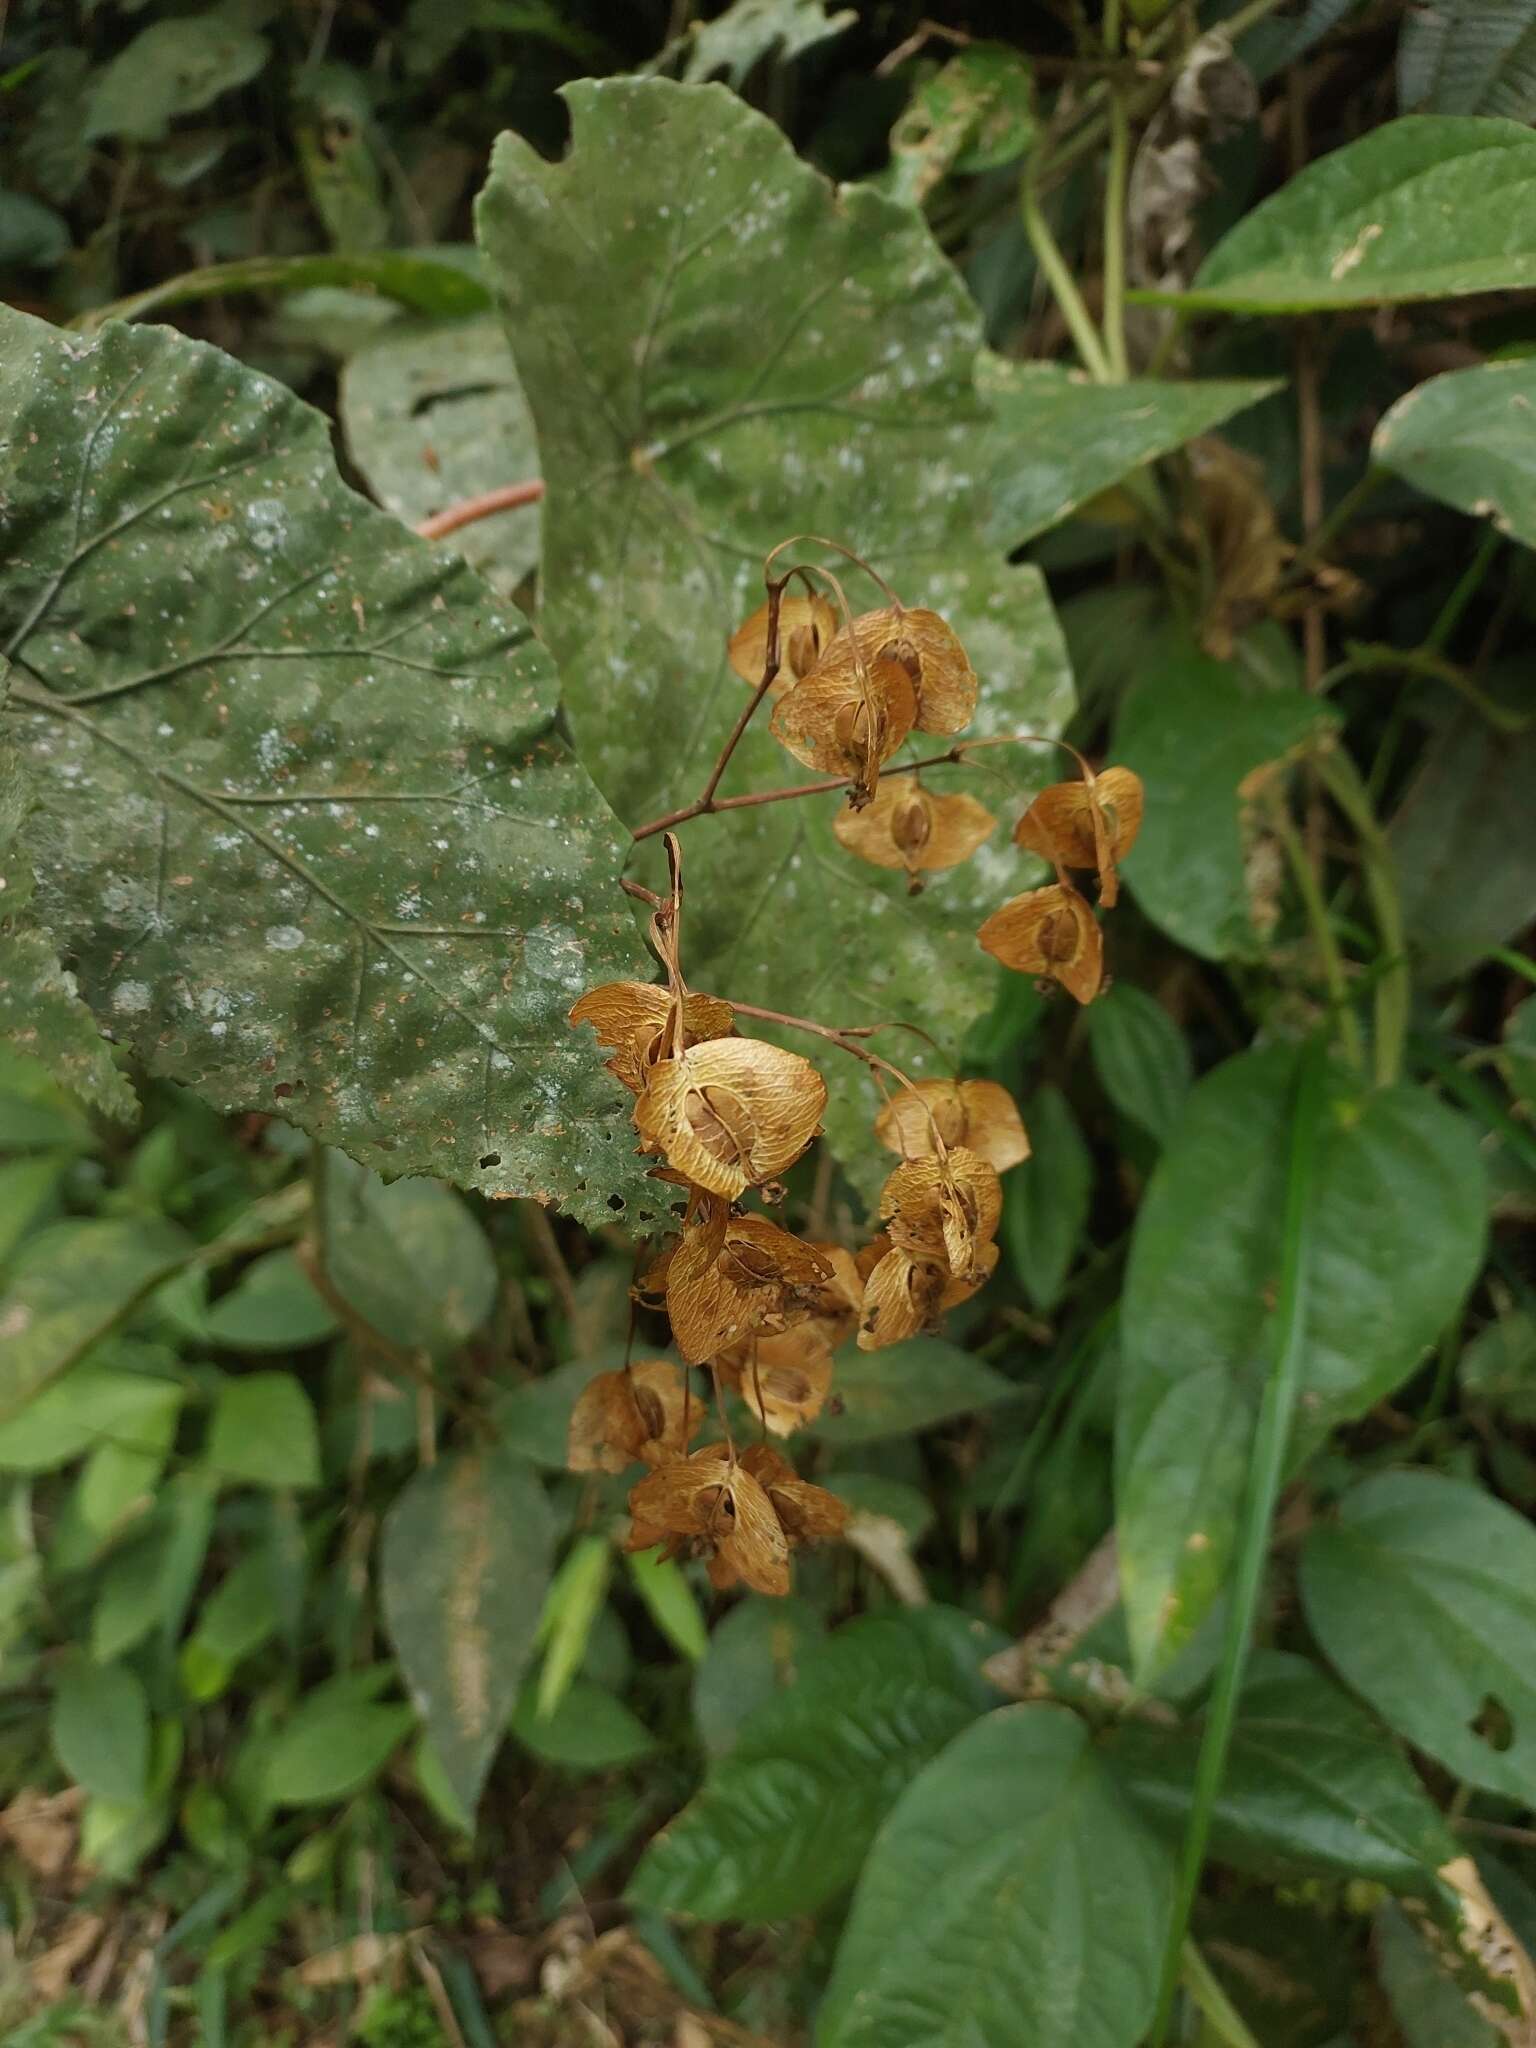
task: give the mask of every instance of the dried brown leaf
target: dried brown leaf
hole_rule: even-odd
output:
[[[845,685],[861,667],[896,662],[910,678],[915,698],[913,726],[924,733],[951,734],[965,729],[975,712],[978,682],[960,641],[945,621],[932,610],[890,606],[860,615],[838,633],[826,647],[814,674]]]
[[[679,1352],[690,1363],[704,1363],[756,1333],[781,1331],[808,1315],[811,1303],[834,1277],[830,1261],[787,1231],[759,1216],[731,1216],[723,1203],[710,1203],[691,1219],[669,1262],[666,1277],[666,1306]]]
[[[670,1361],[651,1361],[596,1376],[584,1389],[573,1410],[568,1433],[567,1463],[571,1470],[619,1472],[638,1460],[652,1465],[682,1453],[704,1419],[704,1404],[691,1397],[684,1372]]]
[[[714,1363],[721,1376],[775,1435],[786,1436],[813,1421],[822,1409],[831,1386],[833,1370],[832,1351],[817,1325],[809,1320],[783,1332],[756,1336],[722,1354]]]
[[[907,1160],[889,1176],[881,1193],[879,1212],[892,1245],[921,1261],[941,1267],[947,1277],[969,1279],[975,1271],[978,1252],[994,1238],[1001,1215],[1002,1191],[997,1171],[985,1159],[965,1148],[954,1148],[939,1156]]]
[[[742,1453],[741,1464],[763,1487],[791,1548],[841,1536],[849,1514],[845,1503],[830,1492],[800,1478],[786,1458],[766,1444],[758,1444]]]
[[[849,777],[849,802],[857,809],[870,801],[878,784],[880,767],[897,751],[913,728],[917,707],[912,680],[899,662],[882,660],[836,674],[827,673],[824,661],[777,703],[769,730],[798,760],[827,774]]]
[[[1061,868],[1097,869],[1102,904],[1112,908],[1118,896],[1117,862],[1130,850],[1140,830],[1145,796],[1140,778],[1126,767],[1109,767],[1089,781],[1070,781],[1050,786],[1038,795],[1020,819],[1014,833],[1015,841]]]

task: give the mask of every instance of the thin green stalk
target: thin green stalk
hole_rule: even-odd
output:
[[[1364,1070],[1363,1045],[1358,1022],[1351,1005],[1342,957],[1335,937],[1329,912],[1307,853],[1282,800],[1277,796],[1271,807],[1273,825],[1288,860],[1322,964],[1323,971],[1345,1055],[1356,1069]]]
[[[1536,961],[1510,948],[1497,947],[1490,949],[1488,957],[1498,962],[1536,985]]]
[[[1125,327],[1126,246],[1126,212],[1130,157],[1130,121],[1125,95],[1118,82],[1111,86],[1109,151],[1107,159],[1103,233],[1103,323],[1105,348],[1113,381],[1125,382],[1129,372]]]
[[[1228,1997],[1193,1940],[1186,1940],[1183,1953],[1182,1974],[1186,1988],[1203,2015],[1210,2029],[1227,2048],[1259,2048],[1259,2044]]]
[[[1346,642],[1346,659],[1327,672],[1321,680],[1320,688],[1324,693],[1349,676],[1397,672],[1428,677],[1443,682],[1473,706],[1486,721],[1502,732],[1519,733],[1529,729],[1536,720],[1531,713],[1517,711],[1499,702],[1482,689],[1466,671],[1426,645],[1415,649],[1403,649],[1370,643]]]
[[[1336,536],[1354,517],[1385,480],[1387,471],[1371,467],[1339,499],[1291,560],[1287,580],[1296,580],[1305,573],[1324,555]]]
[[[1491,523],[1487,528],[1470,564],[1459,579],[1443,605],[1424,643],[1425,650],[1437,654],[1443,651],[1467,606],[1480,587],[1503,541],[1503,535]]]
[[[1185,1945],[1233,1730],[1237,1702],[1246,1666],[1301,1377],[1313,1250],[1313,1203],[1327,1066],[1324,1040],[1315,1037],[1303,1048],[1298,1061],[1290,1135],[1272,1361],[1257,1419],[1226,1627],[1197,1764],[1192,1810],[1184,1835],[1173,1920],[1166,1947],[1158,2006],[1150,2037],[1154,2048],[1163,2044],[1185,1955]]]
[[[1375,814],[1364,783],[1352,759],[1340,751],[1325,755],[1318,765],[1323,783],[1352,825],[1360,843],[1364,878],[1379,936],[1381,959],[1374,997],[1374,1056],[1376,1080],[1386,1087],[1400,1078],[1409,1022],[1411,990],[1406,934],[1392,848]]]
[[[1096,383],[1109,383],[1115,380],[1088,311],[1041,210],[1037,188],[1037,153],[1032,153],[1026,162],[1021,188],[1021,209],[1025,227],[1040,270],[1049,283],[1083,363]]]

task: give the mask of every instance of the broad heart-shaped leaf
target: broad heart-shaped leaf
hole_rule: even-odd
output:
[[[1125,880],[1149,917],[1178,942],[1208,959],[1251,956],[1260,950],[1246,873],[1243,783],[1254,771],[1303,747],[1329,725],[1331,713],[1300,690],[1260,687],[1237,663],[1215,660],[1170,634],[1125,695],[1116,727],[1114,756],[1141,776],[1150,792],[1142,832],[1122,865]]]
[[[935,607],[960,631],[982,685],[974,732],[1056,731],[1071,703],[1064,647],[1037,572],[1010,568],[988,535],[999,436],[975,390],[978,313],[919,215],[858,186],[838,193],[796,157],[780,131],[722,88],[620,79],[570,87],[573,140],[566,160],[551,165],[514,135],[501,138],[477,215],[537,429],[547,489],[541,625],[563,669],[567,705],[581,757],[623,820],[635,827],[697,796],[746,695],[724,658],[728,635],[761,603],[763,556],[807,528],[861,551],[910,604]],[[719,814],[683,827],[690,883],[683,955],[694,987],[843,1025],[902,1020],[924,1028],[945,1050],[903,1037],[890,1055],[909,1071],[950,1070],[966,1027],[991,1001],[995,975],[973,936],[986,914],[1031,877],[1006,836],[1023,797],[1057,772],[1046,750],[996,749],[976,768],[938,770],[934,786],[972,788],[1000,818],[997,831],[972,861],[909,898],[902,878],[856,860],[832,836],[840,794]],[[826,1128],[869,1192],[884,1178],[868,1134],[880,1101],[868,1074],[849,1071],[834,1089]],[[761,716],[731,761],[726,794],[805,782],[808,772],[773,741]],[[883,601],[864,574],[809,546],[780,558],[835,561],[855,610]]]
[[[490,316],[456,323],[396,328],[349,359],[340,379],[339,412],[349,452],[383,506],[413,526],[466,498],[540,475],[533,427],[500,320]],[[453,535],[450,545],[508,598],[540,559],[540,514],[536,503],[472,523]]]
[[[939,1338],[919,1337],[870,1354],[847,1345],[838,1355],[834,1384],[842,1408],[836,1413],[822,1412],[809,1431],[826,1442],[844,1446],[911,1434],[941,1422],[1007,1401],[1016,1391],[1010,1382],[975,1356]]]
[[[495,1450],[458,1453],[416,1473],[389,1511],[380,1555],[385,1622],[409,1688],[452,1789],[466,1811],[472,1812],[518,1694],[548,1587],[553,1537],[548,1504],[536,1475],[508,1454]]]
[[[16,673],[3,722],[37,778],[40,811],[26,826],[39,878],[37,904],[93,1007],[153,1070],[192,1084],[219,1107],[274,1110],[390,1174],[414,1172],[561,1201],[589,1221],[610,1218],[609,1197],[659,1204],[639,1173],[620,1093],[563,1016],[580,987],[640,967],[641,955],[615,889],[622,840],[605,805],[558,735],[552,669],[526,630],[456,558],[419,541],[339,483],[323,418],[228,356],[164,330],[111,327],[86,340],[7,311],[0,315],[9,545],[0,580],[0,628]]]
[[[1398,98],[1404,110],[1459,115],[1498,115],[1527,123],[1536,116],[1536,9],[1531,0],[1435,0],[1435,5],[1411,10],[1404,18],[1398,52]]]
[[[1238,222],[1206,259],[1189,290],[1181,294],[1138,293],[1137,298],[1184,307],[1261,314],[1296,313],[1448,297],[1536,285],[1536,134],[1516,121],[1471,116],[1412,115],[1386,123],[1311,164]]]
[[[53,941],[29,913],[36,880],[19,844],[20,829],[29,805],[28,784],[14,750],[0,742],[0,977],[0,1038],[44,1065],[50,1075],[93,1107],[118,1120],[130,1120],[138,1108],[131,1086],[117,1069],[96,1022],[61,965]],[[9,664],[0,659],[0,707],[4,704],[9,682]]]
[[[936,1606],[851,1622],[801,1656],[795,1683],[757,1708],[742,1725],[729,1755],[711,1766],[701,1792],[648,1848],[628,1888],[632,1902],[713,1919],[765,1920],[810,1911],[849,1888],[879,1823],[922,1765],[998,1697],[980,1675],[981,1662],[1003,1644],[997,1632],[955,1610]]]
[[[964,1731],[915,1779],[876,1838],[857,1889],[817,2028],[817,2048],[1124,2048],[1139,2042],[1152,2016],[1171,1894],[1171,1858],[1116,1786],[1081,1719],[1058,1705],[1001,1708]]]
[[[1232,1744],[1213,1816],[1211,1854],[1216,1860],[1275,1882],[1321,1872],[1371,1878],[1400,1892],[1427,1894],[1436,1888],[1436,1872],[1461,1851],[1419,1780],[1379,1723],[1305,1658],[1273,1651],[1256,1651],[1242,1690]],[[1201,1731],[1195,1724],[1171,1730],[1128,1719],[1117,1731],[1107,1753],[1113,1773],[1138,1805],[1177,1840],[1190,1810]]]
[[[1527,1520],[1477,1487],[1432,1473],[1402,1471],[1375,1476],[1346,1495],[1336,1523],[1320,1523],[1309,1535],[1302,1557],[1301,1584],[1308,1624],[1331,1662],[1398,1732],[1471,1783],[1528,1804],[1536,1777],[1536,1531]]]
[[[1501,532],[1536,548],[1536,361],[1521,359],[1482,365],[1428,379],[1395,403],[1377,425],[1372,448],[1374,460],[1430,495],[1474,516],[1489,518]]]
[[[989,532],[995,542],[1010,549],[1070,516],[1088,500],[1148,462],[1205,433],[1281,388],[1274,382],[1242,380],[1179,383],[1142,380],[1106,387],[1055,364],[1023,363],[984,353],[978,363],[978,385],[997,419],[997,454]]]
[[[1163,1668],[1193,1633],[1227,1581],[1258,1401],[1270,1363],[1296,1050],[1278,1045],[1229,1059],[1196,1086],[1150,1184],[1136,1223],[1123,1302],[1116,1456],[1117,1525],[1122,1589],[1138,1676]],[[1391,1392],[1410,1373],[1459,1304],[1481,1260],[1487,1199],[1473,1127],[1425,1091],[1405,1084],[1360,1095],[1340,1071],[1330,1076],[1312,1204],[1313,1259],[1293,1460]]]

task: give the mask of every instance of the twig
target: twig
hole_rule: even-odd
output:
[[[489,516],[536,502],[544,497],[545,485],[543,478],[534,478],[515,484],[503,486],[457,502],[417,524],[414,531],[421,537],[435,540]]]

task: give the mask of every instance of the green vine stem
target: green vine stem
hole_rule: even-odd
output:
[[[1310,859],[1286,807],[1283,796],[1276,792],[1270,805],[1272,825],[1286,855],[1319,955],[1332,1009],[1346,1057],[1357,1070],[1364,1070],[1364,1052],[1359,1023],[1352,1009],[1342,956],[1333,929],[1330,914]]]
[[[1193,1802],[1183,1841],[1173,1917],[1165,1951],[1159,1999],[1149,2039],[1156,2048],[1165,2041],[1176,1989],[1185,1963],[1189,1922],[1204,1864],[1216,1799],[1222,1782],[1249,1651],[1301,1377],[1313,1254],[1313,1202],[1327,1065],[1325,1041],[1315,1036],[1300,1050],[1293,1098],[1272,1357],[1256,1424],[1224,1638],[1197,1764]]]
[[[1394,853],[1373,809],[1366,787],[1353,760],[1339,749],[1322,756],[1319,766],[1323,783],[1352,826],[1360,844],[1364,878],[1380,940],[1381,958],[1374,999],[1374,1065],[1377,1082],[1387,1087],[1401,1076],[1409,1022],[1411,989],[1406,937]]]
[[[1109,79],[1109,146],[1106,165],[1103,222],[1103,300],[1102,317],[1104,344],[1112,381],[1124,382],[1129,374],[1125,327],[1126,225],[1130,163],[1130,118],[1124,84],[1117,75]],[[1105,55],[1112,59],[1119,55],[1121,37],[1120,0],[1106,0],[1103,32]]]
[[[1026,160],[1021,186],[1021,208],[1024,225],[1038,264],[1053,293],[1081,359],[1095,382],[1102,384],[1117,381],[1084,302],[1041,209],[1038,187],[1040,152],[1032,151]]]

